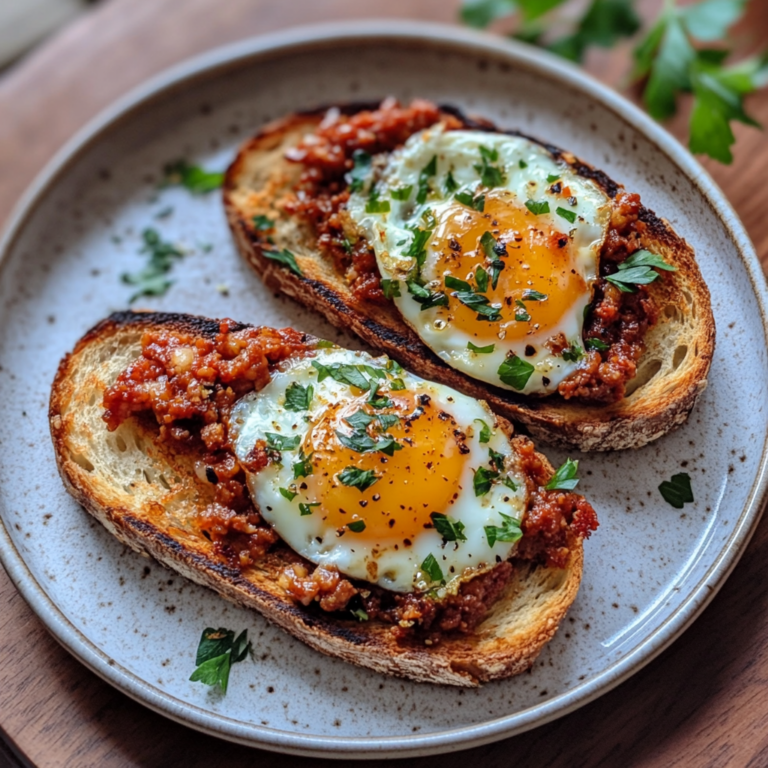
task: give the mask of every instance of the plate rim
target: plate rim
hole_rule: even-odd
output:
[[[250,746],[302,756],[348,758],[415,757],[478,746],[512,736],[559,718],[598,698],[640,670],[674,642],[705,609],[738,563],[758,524],[768,498],[768,433],[763,442],[761,460],[746,502],[728,540],[684,603],[633,651],[597,675],[543,703],[485,722],[419,735],[389,736],[310,736],[240,721],[177,699],[119,665],[76,628],[57,607],[31,573],[0,517],[0,559],[12,582],[55,639],[91,671],[127,695],[166,717],[214,736]],[[484,53],[523,67],[554,82],[575,88],[636,128],[694,184],[735,245],[749,277],[761,317],[764,335],[768,338],[768,287],[758,256],[736,212],[710,176],[682,145],[636,106],[574,65],[533,47],[480,32],[446,24],[388,19],[371,19],[306,25],[231,43],[188,58],[139,84],[99,113],[65,143],[32,182],[11,212],[0,238],[0,270],[37,204],[89,147],[138,111],[152,106],[152,101],[166,99],[174,88],[194,88],[194,82],[252,62],[340,44],[349,47],[373,40],[423,41],[434,48],[449,47],[476,55]]]

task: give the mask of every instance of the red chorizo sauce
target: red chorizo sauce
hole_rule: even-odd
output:
[[[330,114],[311,135],[286,154],[288,160],[302,164],[304,168],[292,199],[285,203],[285,211],[302,218],[314,227],[319,247],[333,258],[337,270],[345,276],[355,297],[361,302],[386,303],[374,254],[363,238],[352,244],[345,238],[343,224],[349,193],[345,175],[354,167],[353,153],[361,149],[372,155],[393,150],[400,146],[414,133],[443,120],[449,130],[464,127],[456,117],[442,113],[436,105],[424,100],[415,100],[406,108],[389,98],[378,109],[361,111],[352,115]],[[646,287],[639,285],[637,293],[623,293],[603,278],[616,271],[616,266],[638,249],[645,225],[639,218],[641,207],[639,195],[619,191],[600,258],[600,278],[596,282],[591,311],[584,327],[584,338],[595,338],[610,346],[605,352],[588,350],[575,373],[562,382],[557,391],[563,398],[607,405],[623,398],[627,382],[634,377],[644,346],[645,333],[657,320],[657,311]]]

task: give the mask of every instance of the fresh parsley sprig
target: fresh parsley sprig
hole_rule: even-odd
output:
[[[183,159],[167,164],[164,169],[165,175],[162,186],[182,186],[195,195],[205,194],[221,187],[224,179],[224,173],[208,171],[198,166],[190,164]]]
[[[520,525],[520,521],[510,516],[500,512],[502,520],[502,526],[483,526],[489,546],[492,548],[497,541],[503,542],[514,543],[520,540],[523,534]]]
[[[148,228],[142,231],[143,246],[138,253],[150,255],[146,268],[135,273],[125,273],[121,276],[122,282],[136,287],[136,291],[129,297],[129,304],[144,296],[163,296],[174,282],[166,277],[176,260],[181,258],[185,255],[177,246],[163,241],[159,233],[154,228]]]
[[[661,257],[644,249],[634,253],[618,266],[617,272],[604,278],[609,282],[617,286],[621,292],[632,293],[637,291],[634,285],[643,285],[653,283],[659,276],[659,272],[654,270],[670,271],[674,272],[678,269],[664,261]]]
[[[701,0],[684,5],[674,0],[666,0],[660,12],[643,31],[634,49],[634,64],[631,79],[642,85],[645,106],[655,119],[664,120],[676,114],[680,95],[693,95],[689,124],[689,146],[692,152],[706,155],[726,164],[733,162],[731,148],[735,141],[731,125],[735,121],[759,128],[758,123],[745,111],[744,98],[768,84],[768,51],[735,64],[729,64],[729,29],[743,17],[748,4],[747,0]],[[517,19],[515,37],[546,48],[566,58],[579,62],[591,46],[610,48],[625,38],[633,37],[642,27],[633,0],[592,0],[582,15],[574,20],[568,33],[561,37],[553,37],[551,32],[570,22],[557,10],[567,0],[464,0],[461,16],[470,26],[485,27],[501,19]]]
[[[247,638],[247,630],[243,630],[236,638],[234,631],[223,628],[216,629],[209,627],[203,630],[197,651],[195,663],[197,667],[190,677],[190,681],[201,682],[206,685],[213,686],[218,686],[223,693],[227,692],[230,671],[233,664],[243,661],[251,650],[252,644]]]

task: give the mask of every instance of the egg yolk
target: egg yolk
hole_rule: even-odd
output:
[[[387,392],[393,407],[374,410],[363,397],[337,404],[326,411],[307,433],[302,448],[305,455],[311,455],[312,474],[297,481],[297,489],[306,503],[319,502],[320,506],[312,508],[312,515],[321,515],[327,526],[341,535],[358,537],[362,541],[408,547],[420,532],[432,526],[430,512],[447,513],[461,491],[460,479],[468,450],[464,445],[466,437],[452,417],[433,404],[428,396],[412,392]],[[343,445],[337,434],[350,435],[354,429],[344,420],[361,411],[375,419],[363,429],[368,436],[377,440],[388,434],[403,447],[389,456],[379,450],[362,453]],[[376,480],[366,489],[344,484],[338,476],[350,467],[374,471]],[[383,429],[375,417],[380,414],[399,416],[398,423]],[[362,526],[361,521],[366,525],[360,532],[353,529]]]
[[[492,305],[500,306],[501,320],[492,322],[479,319],[476,311],[464,305],[446,289],[450,304],[442,316],[452,328],[458,328],[481,340],[500,338],[519,340],[530,334],[556,329],[562,317],[572,312],[575,303],[589,291],[586,281],[577,268],[573,246],[568,233],[549,228],[543,217],[535,215],[522,205],[507,191],[494,191],[485,197],[484,211],[480,212],[457,203],[439,213],[432,241],[434,250],[427,260],[427,277],[442,280],[446,273],[468,282],[476,289],[475,271],[481,266],[491,275],[491,261],[497,257],[504,265],[494,289],[489,278],[488,290],[484,293]],[[499,252],[493,257],[489,257],[479,241],[489,231],[499,244]],[[545,295],[547,299],[537,301],[528,299],[525,291],[536,291]],[[516,313],[524,319],[515,319]]]

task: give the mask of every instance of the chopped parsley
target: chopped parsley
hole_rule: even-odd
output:
[[[320,506],[320,502],[314,502],[310,503],[299,503],[300,516],[308,516],[312,514],[312,508]]]
[[[366,611],[362,609],[350,609],[350,614],[360,622],[367,621],[370,619]]]
[[[312,475],[313,473],[312,458],[312,454],[306,455],[300,450],[299,456],[299,460],[292,465],[293,475],[295,480]]]
[[[429,181],[431,177],[435,176],[437,169],[437,157],[435,154],[428,164],[420,172],[418,183],[418,190],[416,198],[417,205],[421,205],[426,201],[429,191]]]
[[[255,228],[260,231],[267,231],[273,229],[275,225],[275,221],[262,214],[260,214],[253,217],[252,220]]]
[[[466,541],[467,537],[464,533],[465,528],[464,524],[442,513],[433,512],[430,516],[437,532],[440,534],[445,542]]]
[[[408,281],[406,284],[409,292],[417,303],[421,304],[421,312],[437,306],[448,306],[448,298],[443,292],[431,292],[413,281]]]
[[[451,275],[447,275],[443,278],[447,289],[465,291],[472,291],[472,286],[467,282]]]
[[[672,476],[671,480],[662,482],[659,486],[659,490],[663,498],[672,506],[678,509],[683,508],[684,504],[694,502],[690,477],[688,473],[679,473]]]
[[[501,381],[506,384],[519,391],[523,390],[535,369],[533,365],[513,354],[506,358],[499,368],[497,372]]]
[[[360,533],[365,530],[366,524],[364,520],[360,519],[349,523],[346,527],[351,531],[356,533]]]
[[[284,407],[288,410],[297,412],[300,411],[308,410],[313,397],[314,389],[311,384],[305,387],[293,381],[286,390]]]
[[[400,201],[407,201],[411,194],[413,189],[413,185],[409,185],[404,187],[392,188],[390,192],[392,199]]]
[[[549,202],[545,200],[539,202],[528,199],[525,203],[526,208],[535,215],[538,215],[550,213],[550,209]]]
[[[353,429],[352,433],[348,435],[338,431],[335,433],[339,441],[346,447],[359,453],[367,453],[379,451],[391,457],[397,450],[401,450],[403,446],[390,436],[385,435],[374,438],[369,435],[363,429]]]
[[[280,487],[278,490],[283,497],[290,501],[292,501],[298,495],[297,492],[290,490],[286,488]]]
[[[516,299],[515,302],[516,306],[515,313],[515,320],[519,322],[527,322],[531,320],[531,316],[530,316],[524,303],[521,299]]]
[[[374,484],[380,479],[376,474],[374,470],[362,470],[353,466],[349,466],[339,473],[338,478],[343,485],[358,488],[362,493]]]
[[[633,285],[643,285],[652,283],[660,276],[656,270],[671,271],[677,271],[676,267],[665,262],[662,257],[643,249],[629,256],[625,261],[618,265],[618,271],[612,275],[608,275],[605,279],[618,287],[622,292],[631,293],[637,292]]]
[[[390,212],[391,209],[389,200],[379,200],[379,194],[376,190],[372,190],[365,207],[365,212],[377,214],[386,213]]]
[[[610,345],[597,338],[588,338],[585,342],[585,346],[587,349],[594,350],[602,352],[607,351],[610,347]]]
[[[513,543],[521,539],[523,534],[520,525],[520,521],[510,516],[500,512],[502,520],[502,526],[484,526],[484,528],[489,546],[493,547],[497,541]]]
[[[482,293],[487,292],[488,288],[488,274],[484,268],[480,265],[475,272],[475,278],[477,286],[478,291]]]
[[[528,167],[528,166],[527,162],[523,160],[519,160],[518,164],[520,169],[524,169]]]
[[[530,289],[524,291],[522,298],[523,301],[545,301],[549,296],[538,291]]]
[[[392,299],[401,296],[400,285],[398,280],[383,278],[381,280],[381,286],[384,297],[388,299]]]
[[[194,194],[205,194],[221,187],[224,179],[224,173],[207,171],[199,166],[192,165],[183,160],[178,160],[165,166],[165,173],[164,186],[181,186]]]
[[[453,176],[452,171],[449,170],[445,180],[444,187],[445,194],[448,195],[454,193],[459,187]]]
[[[444,583],[445,579],[439,564],[433,554],[430,553],[424,560],[421,565],[421,569],[432,583]]]
[[[570,223],[574,223],[576,219],[577,215],[575,212],[561,207],[556,207],[556,214],[567,220]]]
[[[406,386],[402,378],[393,378],[390,382],[390,387],[391,391],[398,391],[405,390]]]
[[[491,188],[500,186],[505,182],[506,176],[498,166],[493,164],[498,162],[498,149],[489,149],[484,146],[480,146],[481,163],[473,166],[476,171],[481,175],[481,183],[485,186]]]
[[[584,357],[584,350],[578,342],[574,341],[570,346],[562,351],[561,355],[564,360],[568,362],[576,362]]]
[[[286,266],[295,274],[299,276],[304,276],[296,261],[294,254],[286,249],[278,250],[268,250],[264,249],[262,252],[265,257],[269,259],[277,262]]]
[[[335,364],[325,365],[315,360],[310,363],[318,372],[318,382],[322,382],[329,376],[340,383],[355,387],[363,391],[368,391],[370,388],[370,382],[361,370],[361,366],[339,363]]]
[[[357,148],[352,155],[353,163],[353,167],[348,176],[349,188],[350,192],[355,192],[360,191],[363,187],[365,179],[369,172],[371,164],[371,155],[363,150]]]
[[[468,192],[458,192],[453,196],[457,201],[468,207],[480,212],[484,212],[485,195],[480,195],[474,196]]]
[[[476,497],[479,497],[484,495],[490,491],[494,481],[500,477],[499,472],[484,467],[480,467],[475,472],[473,482],[473,486]]]
[[[547,176],[547,182],[551,184],[557,181],[561,178],[561,174],[551,174]]]
[[[480,419],[473,420],[481,424],[481,429],[478,438],[480,443],[489,443],[491,436],[491,430],[487,423]]]
[[[173,282],[165,276],[172,268],[174,260],[184,257],[183,252],[170,243],[163,242],[158,232],[150,227],[142,232],[143,245],[139,252],[140,254],[149,253],[149,260],[147,266],[142,270],[136,273],[124,273],[121,278],[124,283],[138,287],[136,291],[129,299],[129,304],[143,296],[163,296]]]
[[[233,631],[222,628],[216,629],[209,627],[203,630],[196,654],[196,668],[190,677],[190,681],[200,682],[206,685],[219,687],[222,692],[226,694],[231,667],[234,664],[243,661],[251,649],[252,645],[247,638],[247,630],[243,630],[236,638]]]
[[[486,346],[481,347],[477,346],[470,341],[469,341],[467,345],[467,349],[478,354],[489,354],[493,352],[495,348],[495,344],[491,344]]]
[[[273,451],[293,450],[299,446],[301,439],[299,435],[293,436],[291,437],[272,432],[265,432],[266,441],[268,450]]]
[[[578,469],[579,462],[568,458],[564,464],[559,467],[548,483],[544,486],[546,490],[572,490],[578,485],[579,480],[576,476]]]

